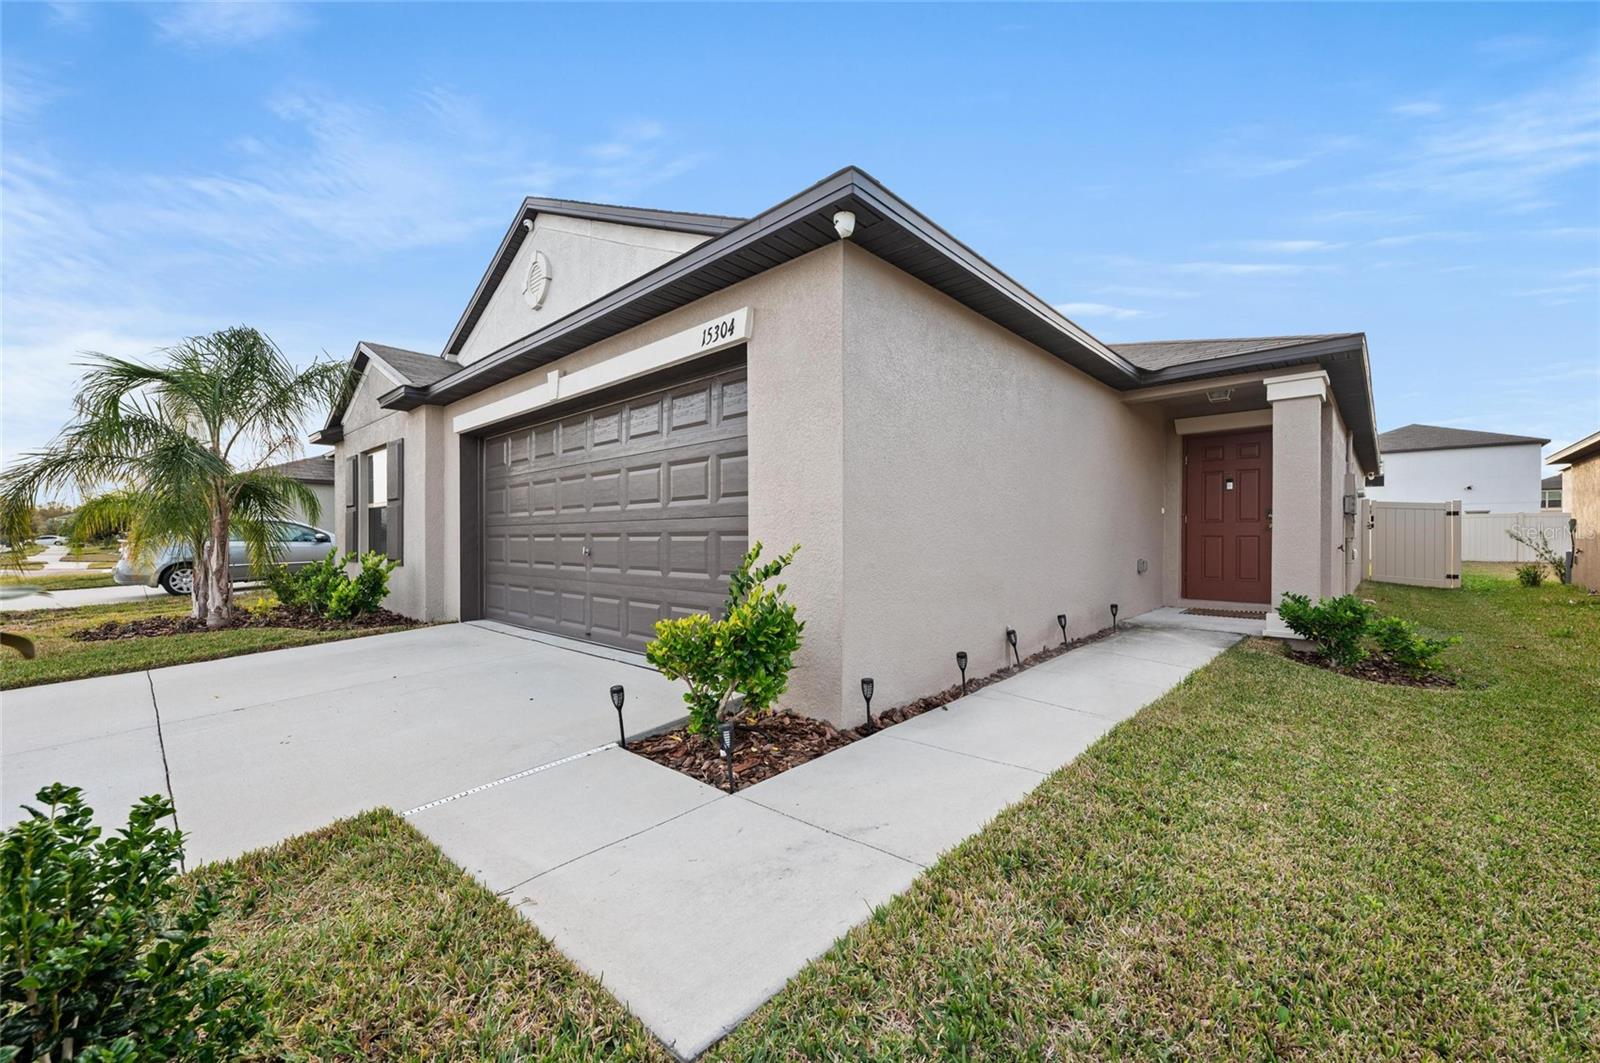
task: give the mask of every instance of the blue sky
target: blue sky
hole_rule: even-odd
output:
[[[68,416],[79,350],[141,355],[182,336],[244,321],[266,330],[296,357],[347,356],[359,338],[438,352],[523,195],[547,195],[735,214],[755,213],[846,164],[862,166],[1025,285],[1107,341],[1363,330],[1369,335],[1381,427],[1417,421],[1574,439],[1600,428],[1600,5],[982,6],[51,5],[6,3],[1,9],[0,294],[5,456],[44,444]]]

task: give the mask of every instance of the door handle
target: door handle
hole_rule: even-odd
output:
[[[591,549],[589,545],[585,545],[583,548],[583,556],[587,557],[591,555]]]

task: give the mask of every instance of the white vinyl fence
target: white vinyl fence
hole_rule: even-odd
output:
[[[1371,501],[1367,506],[1367,577],[1375,581],[1444,588],[1460,588],[1462,555],[1461,505],[1459,501],[1430,503]]]
[[[1509,537],[1508,530],[1518,529],[1537,538],[1537,531],[1544,531],[1558,555],[1564,556],[1571,547],[1571,538],[1568,524],[1569,514],[1560,512],[1543,513],[1466,513],[1463,518],[1463,535],[1462,556],[1464,560],[1492,562],[1524,562],[1537,560],[1533,550]]]

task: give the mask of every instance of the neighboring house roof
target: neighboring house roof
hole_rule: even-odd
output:
[[[1379,441],[1382,452],[1389,453],[1527,444],[1542,445],[1551,442],[1544,438],[1417,424],[1412,424],[1380,434]]]
[[[1562,475],[1559,473],[1545,477],[1541,481],[1541,490],[1559,490],[1562,486]]]
[[[1552,465],[1575,463],[1593,458],[1600,457],[1600,432],[1596,432],[1576,442],[1549,455],[1545,460],[1545,464]]]
[[[289,461],[267,467],[271,471],[275,471],[296,480],[306,483],[334,483],[334,454],[329,452],[322,454]]]
[[[1366,472],[1378,471],[1378,449],[1365,338],[1362,332],[1109,346],[1061,314],[859,169],[846,168],[749,220],[543,200],[526,200],[446,349],[456,350],[500,279],[526,230],[521,223],[530,211],[542,210],[664,228],[675,219],[681,230],[712,233],[708,240],[569,314],[425,386],[405,384],[379,396],[384,408],[407,410],[423,404],[444,405],[537,368],[837,240],[831,219],[835,212],[847,209],[857,215],[853,243],[1105,384],[1125,390],[1314,362],[1325,370],[1355,442],[1356,454]],[[337,442],[341,404],[316,441]],[[359,346],[356,361],[376,355],[373,344]]]

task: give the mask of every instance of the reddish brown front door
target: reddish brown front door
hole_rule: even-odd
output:
[[[1185,597],[1266,604],[1270,599],[1271,557],[1271,429],[1225,434],[1185,437],[1183,575]]]

